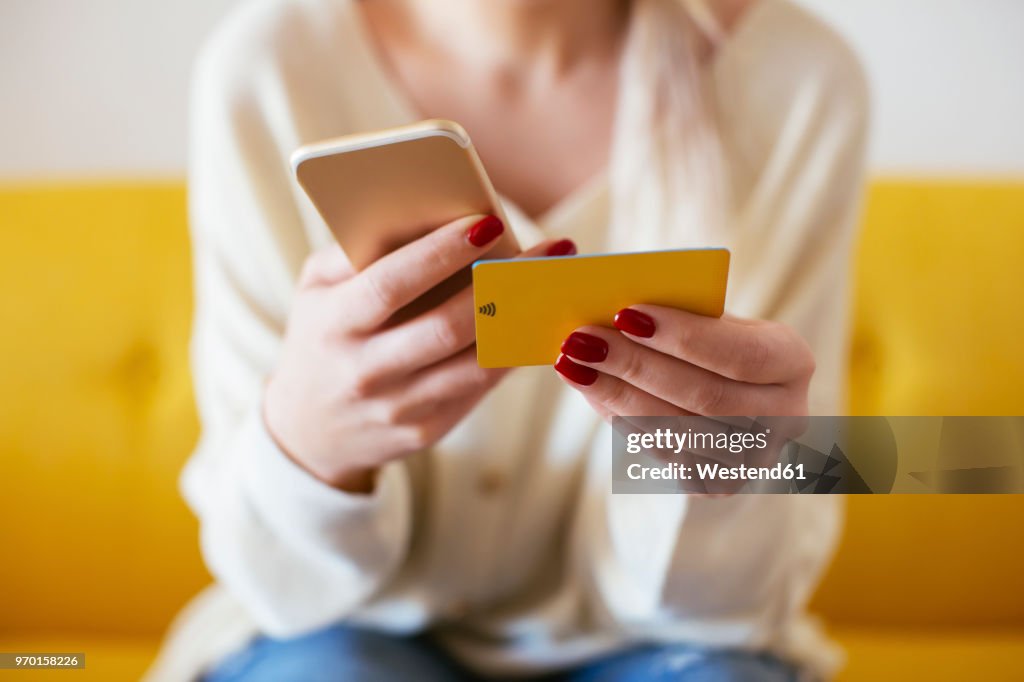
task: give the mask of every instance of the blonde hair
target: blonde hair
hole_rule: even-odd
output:
[[[611,154],[612,228],[611,249],[645,249],[723,244],[723,231],[730,219],[727,173],[709,76],[710,60],[702,46],[718,47],[724,37],[706,0],[633,0],[620,77],[618,110]]]

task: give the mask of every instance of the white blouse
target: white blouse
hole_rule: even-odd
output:
[[[204,435],[182,478],[183,493],[201,521],[202,552],[218,583],[186,608],[150,678],[187,679],[258,632],[291,637],[342,620],[401,634],[430,628],[458,658],[485,674],[549,670],[639,642],[691,642],[705,645],[766,648],[826,671],[831,651],[804,616],[804,607],[833,549],[840,526],[839,498],[742,495],[721,499],[668,495],[611,495],[609,430],[576,392],[561,384],[550,367],[518,368],[434,449],[384,467],[373,495],[350,495],[322,484],[282,454],[263,428],[259,405],[264,382],[279,352],[294,284],[305,256],[332,238],[290,175],[287,159],[295,147],[321,139],[412,122],[416,118],[378,63],[353,0],[254,0],[245,4],[218,30],[199,60],[192,112],[190,189],[197,304],[192,355]],[[845,372],[848,262],[860,196],[868,94],[857,62],[832,32],[786,0],[759,0],[723,48],[712,66],[741,228],[728,244],[734,253],[727,309],[738,315],[776,319],[797,327],[813,347],[818,364],[811,404],[816,413],[838,413]],[[585,253],[602,251],[608,234],[609,196],[606,178],[598,178],[533,223],[509,202],[512,229],[524,246],[548,236],[571,236]]]

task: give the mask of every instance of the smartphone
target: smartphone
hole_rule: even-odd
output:
[[[332,139],[300,147],[290,158],[295,176],[355,268],[362,269],[388,253],[453,220],[471,214],[493,214],[509,226],[500,202],[466,131],[456,122],[435,119],[390,129]],[[472,276],[469,267],[420,298],[404,316],[436,306],[455,292],[471,284]],[[510,230],[506,229],[499,242],[484,256],[489,259],[514,257],[521,250]]]

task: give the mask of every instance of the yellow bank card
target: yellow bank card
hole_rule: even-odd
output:
[[[721,316],[724,309],[730,253],[725,249],[696,249],[617,254],[479,261],[473,267],[476,341],[478,364],[482,367],[505,367],[550,364],[557,359],[562,341],[578,326],[589,324],[611,327],[614,315],[623,308],[636,304],[650,304],[673,307],[708,316]]]

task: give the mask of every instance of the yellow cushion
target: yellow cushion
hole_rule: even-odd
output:
[[[0,224],[5,232],[0,267],[0,357],[4,357],[3,390],[0,394],[0,442],[5,470],[0,478],[0,536],[4,542],[0,574],[0,629],[158,634],[187,597],[207,581],[196,554],[197,527],[177,493],[176,477],[197,436],[187,356],[191,301],[184,187],[176,183],[163,185],[10,188],[0,193]]]
[[[179,498],[175,479],[198,434],[186,358],[191,303],[184,188],[180,183],[0,188],[0,221],[5,235],[0,257],[0,356],[4,357],[4,389],[0,394],[0,449],[5,461],[0,481],[0,537],[4,542],[0,577],[0,650],[16,646],[79,649],[89,651],[89,679],[136,679],[173,612],[208,579],[198,558],[196,525]],[[858,259],[850,404],[860,414],[1024,414],[1024,358],[1017,351],[1024,334],[1024,276],[1024,183],[884,182],[872,185]],[[850,498],[849,527],[837,560],[814,602],[850,649],[849,679],[897,679],[923,662],[934,662],[932,679],[989,678],[1021,658],[1018,634],[1024,631],[1024,591],[1015,588],[1024,572],[1021,543],[1014,541],[1024,523],[1023,496],[998,498],[932,497]]]
[[[958,682],[981,680],[988,682],[1018,682],[1023,678],[1024,646],[1024,631],[980,630],[929,631],[897,630],[874,627],[863,629],[838,629],[832,633],[844,646],[847,662],[837,682],[895,680],[899,681]]]
[[[44,634],[31,636],[0,634],[0,651],[9,652],[65,653],[82,652],[86,654],[84,669],[35,670],[19,672],[3,671],[0,676],[4,680],[23,680],[29,682],[127,682],[139,680],[154,658],[160,645],[159,637],[134,637],[130,635],[94,635],[87,631],[61,635]]]
[[[856,414],[974,414],[1024,414],[1024,303],[1024,183],[876,181],[869,194],[856,266],[856,291],[850,405]],[[988,497],[850,497],[848,523],[840,553],[817,597],[817,606],[831,621],[925,626],[941,624],[1024,625],[1024,590],[1010,588],[1024,575],[1024,544],[1012,540],[1024,525],[1024,496]]]
[[[839,553],[817,595],[815,607],[828,621],[858,626],[963,627],[1024,627],[1024,589],[1020,588],[1024,569],[1024,555],[1019,538],[1024,521],[1024,496],[972,496],[953,495],[947,496],[849,496],[847,525]]]
[[[901,415],[1024,415],[1024,352],[1024,274],[1024,183],[990,183],[939,181],[882,181],[871,185],[855,272],[856,292],[851,380],[851,408],[855,414]]]

